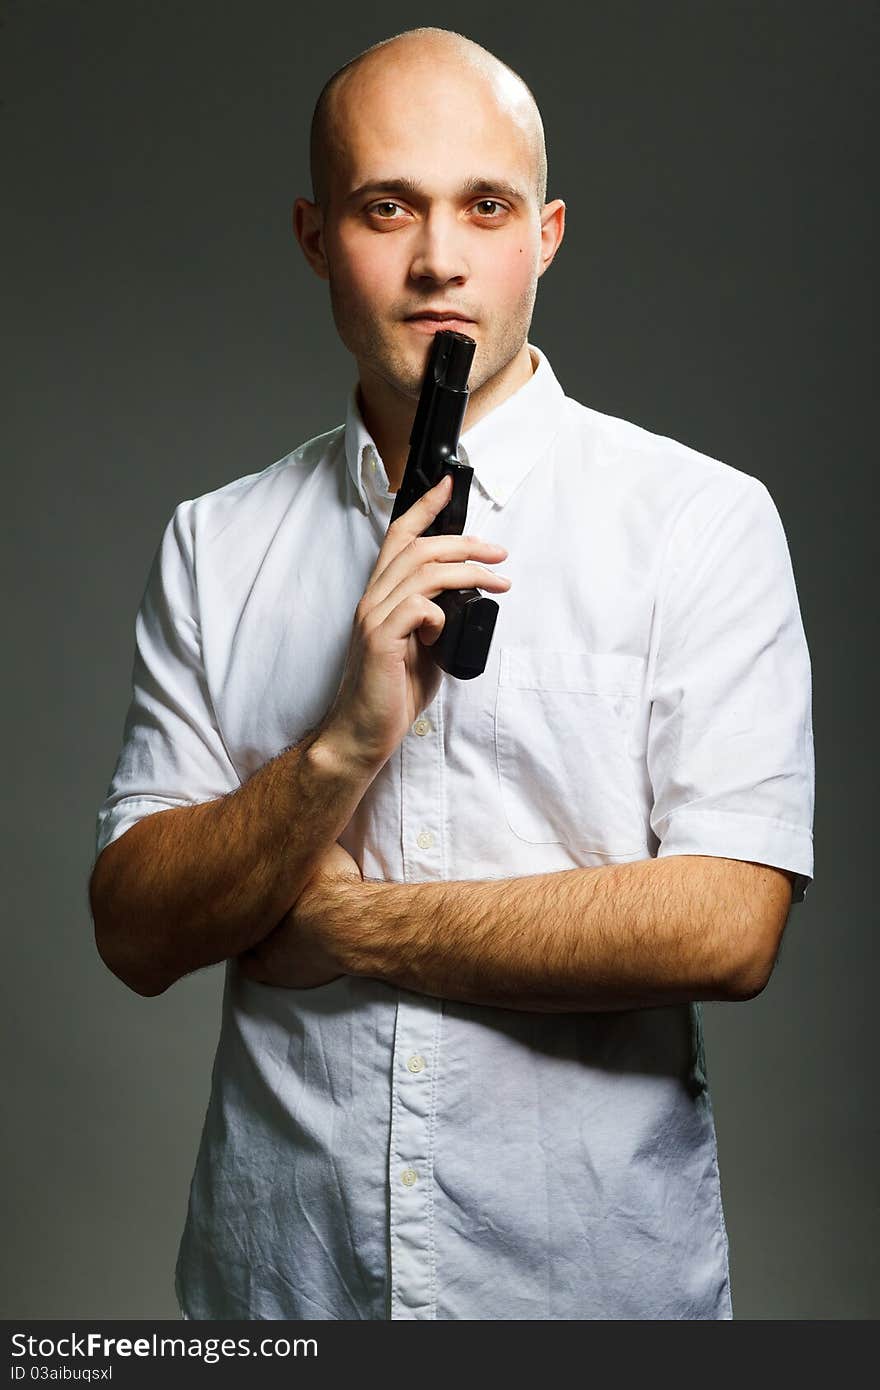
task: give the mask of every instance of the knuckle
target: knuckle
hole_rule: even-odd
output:
[[[400,547],[396,554],[395,559],[408,565],[412,563],[413,557],[419,553],[420,547],[420,537],[410,537],[405,544]]]

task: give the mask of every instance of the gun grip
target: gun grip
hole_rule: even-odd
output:
[[[429,648],[436,663],[447,673],[459,679],[469,679],[480,675],[484,670],[499,609],[498,603],[475,590],[445,591],[432,600],[443,610],[445,617],[444,627],[437,641]]]

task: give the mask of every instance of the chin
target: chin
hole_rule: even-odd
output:
[[[394,351],[389,354],[382,366],[382,373],[389,382],[408,395],[419,395],[422,386],[432,339],[427,336],[424,342],[417,342],[412,349],[403,352],[396,343]]]

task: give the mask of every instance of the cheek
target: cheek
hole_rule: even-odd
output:
[[[338,243],[332,269],[335,283],[344,293],[375,303],[381,302],[390,282],[387,252],[383,255],[377,238],[361,239],[355,237]]]
[[[483,273],[485,286],[500,300],[519,300],[529,292],[535,276],[534,256],[533,249],[527,241],[520,240],[502,248],[486,261]]]

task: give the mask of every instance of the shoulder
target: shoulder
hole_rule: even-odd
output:
[[[344,425],[340,425],[310,439],[261,470],[243,475],[206,493],[179,503],[167,528],[188,541],[187,549],[233,551],[243,536],[252,542],[275,529],[290,510],[311,479],[335,467],[344,444]]]
[[[333,463],[343,442],[344,426],[340,426],[312,438],[263,469],[240,477],[193,500],[190,505],[197,509],[201,518],[225,519],[231,512],[260,508],[273,500],[295,495],[306,479],[320,469]]]
[[[566,407],[568,425],[592,466],[613,482],[615,489],[637,499],[640,504],[673,517],[699,497],[711,505],[735,505],[740,499],[767,496],[764,484],[756,477],[710,454],[700,451],[676,438],[654,432],[632,421],[601,412],[567,396]]]

